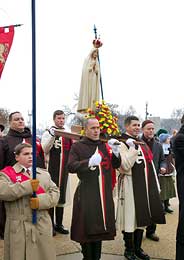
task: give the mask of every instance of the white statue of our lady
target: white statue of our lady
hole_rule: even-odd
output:
[[[96,101],[99,101],[100,97],[100,68],[98,58],[98,48],[93,48],[90,52],[87,58],[85,59],[83,67],[81,81],[79,97],[77,112],[86,112],[89,108],[93,110],[94,110]]]

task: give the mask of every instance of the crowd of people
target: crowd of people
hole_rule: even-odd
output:
[[[128,116],[124,121],[125,131],[119,138],[112,138],[105,142],[100,137],[100,128],[98,120],[92,117],[84,120],[84,134],[79,141],[57,134],[57,130],[65,130],[65,114],[61,109],[53,112],[53,125],[45,130],[40,140],[36,140],[36,167],[37,179],[33,178],[32,167],[32,135],[30,129],[25,126],[25,122],[21,113],[17,111],[9,114],[9,129],[7,134],[3,134],[4,126],[0,124],[0,235],[4,242],[4,260],[57,259],[52,236],[56,236],[58,232],[64,235],[70,234],[71,239],[80,244],[83,260],[101,260],[102,241],[114,239],[118,230],[122,233],[125,247],[124,254],[125,258],[129,260],[143,259],[150,260],[149,252],[145,252],[142,246],[142,242],[144,230],[147,238],[153,241],[159,241],[159,237],[156,232],[157,224],[166,224],[165,214],[172,214],[173,210],[169,200],[177,196],[174,181],[176,177],[179,203],[179,219],[176,238],[176,260],[184,260],[184,193],[183,189],[184,175],[184,116],[182,117],[180,130],[172,136],[165,130],[156,135],[153,120],[146,120],[141,123],[137,116]],[[64,207],[70,203],[70,177],[75,173],[79,181],[74,195],[71,225],[70,231],[63,226]],[[37,212],[37,224],[32,224],[32,210]],[[113,197],[115,181],[117,189],[117,198]],[[115,199],[117,208],[115,213]]]

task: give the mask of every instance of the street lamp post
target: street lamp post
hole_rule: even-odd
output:
[[[145,116],[145,120],[147,120],[148,116],[152,116],[153,115],[149,113],[148,110],[148,102],[146,102]]]
[[[149,113],[148,112],[148,102],[146,102],[145,117],[145,119],[146,121]]]

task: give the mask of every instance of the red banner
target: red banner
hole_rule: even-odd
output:
[[[10,51],[13,40],[14,34],[14,26],[9,26],[8,28],[0,27],[0,79],[1,77],[8,55]]]

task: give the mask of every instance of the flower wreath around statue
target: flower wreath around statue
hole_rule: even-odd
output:
[[[95,118],[99,121],[100,129],[101,136],[105,138],[113,137],[118,136],[121,134],[117,123],[118,119],[118,117],[113,115],[110,108],[109,107],[106,103],[105,101],[100,101],[102,102],[96,101],[95,104],[95,110],[88,109],[87,112],[87,116],[86,114],[85,118]],[[81,134],[84,135],[84,130],[83,131],[82,129]]]

